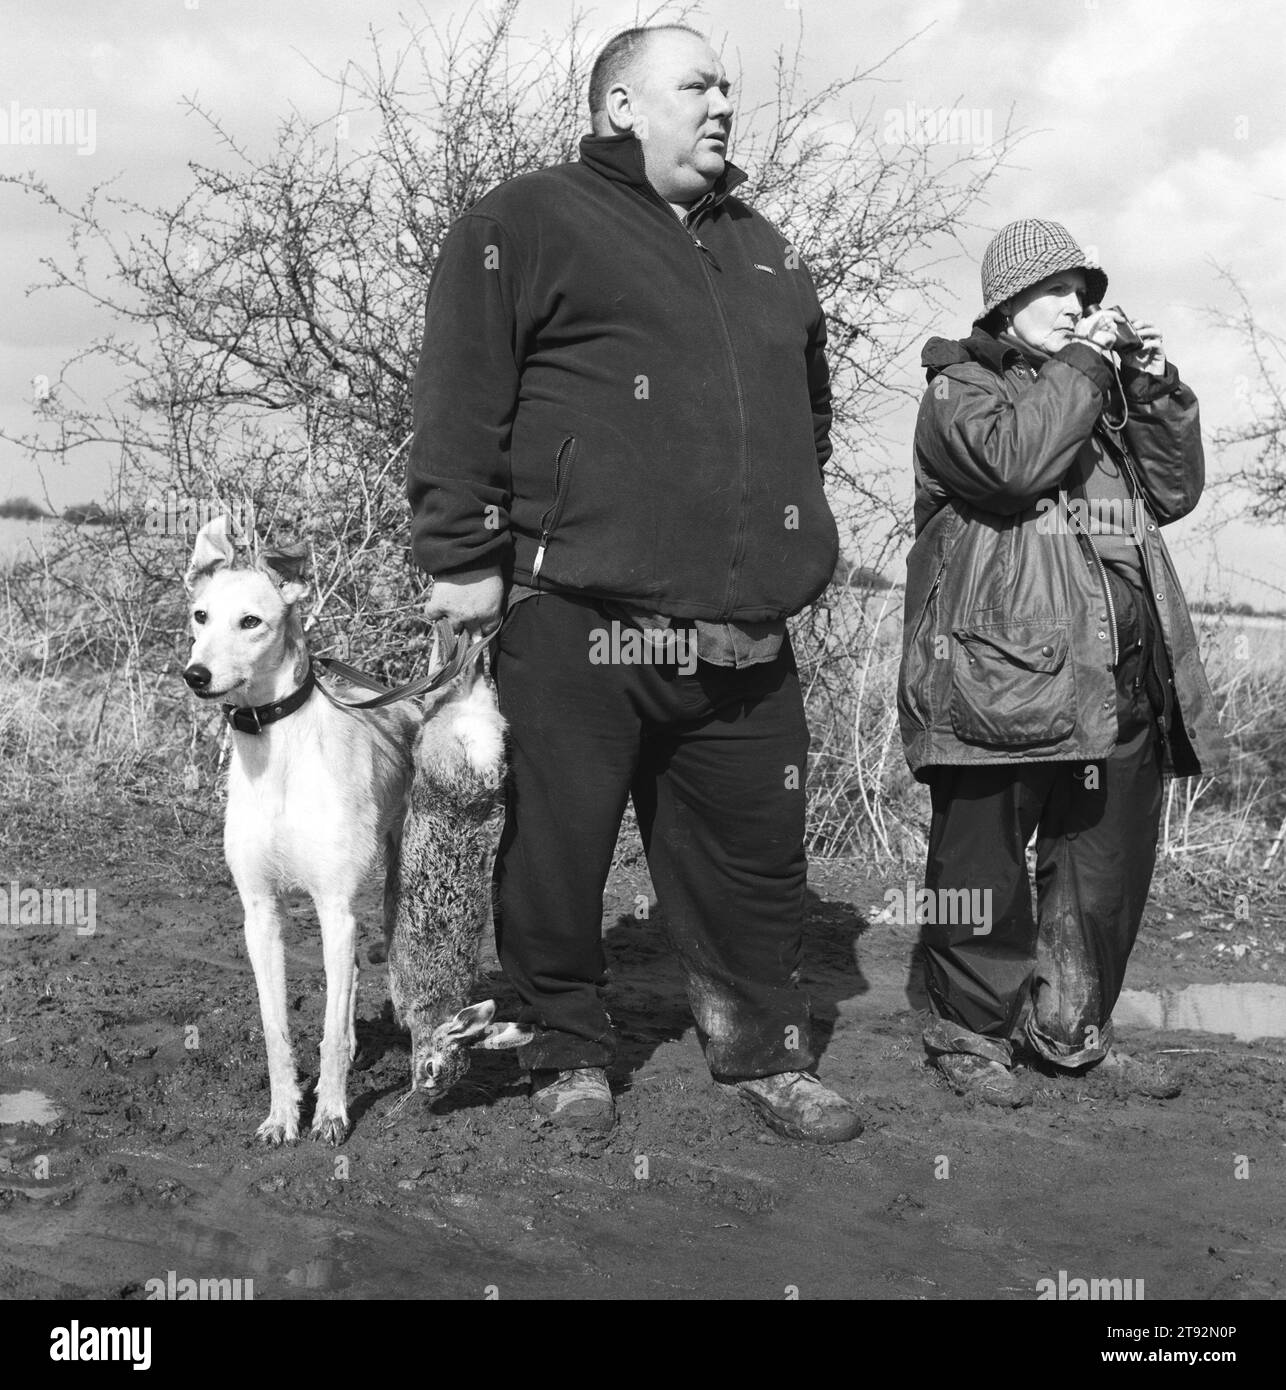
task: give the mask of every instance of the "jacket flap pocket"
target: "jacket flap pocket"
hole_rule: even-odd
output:
[[[954,732],[963,742],[1007,748],[1051,746],[1070,736],[1074,728],[1076,709],[1074,664],[1068,660],[1069,642],[1066,628],[1047,621],[1032,623],[1007,623],[954,630],[950,715]]]
[[[953,637],[964,646],[970,657],[993,661],[1001,661],[1020,669],[1033,672],[1054,673],[1061,668],[1067,657],[1068,641],[1065,629],[1044,624],[1007,624],[954,630]]]

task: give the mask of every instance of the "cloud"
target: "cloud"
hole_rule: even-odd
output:
[[[1286,272],[1271,226],[1279,224],[1286,145],[1280,133],[1280,55],[1286,47],[1286,7],[1269,0],[1210,6],[1205,0],[1051,0],[1023,5],[954,0],[801,0],[801,7],[707,0],[694,21],[725,44],[744,70],[746,108],[772,97],[773,52],[801,40],[802,81],[809,90],[871,63],[927,28],[882,69],[855,102],[824,115],[843,122],[871,103],[874,121],[888,108],[969,108],[1001,128],[1010,110],[1030,134],[992,186],[964,239],[967,253],[936,267],[959,308],[933,331],[963,332],[978,304],[978,263],[990,234],[1012,217],[1035,214],[1063,219],[1083,241],[1097,243],[1112,277],[1112,296],[1155,317],[1200,395],[1209,425],[1238,410],[1234,383],[1248,368],[1235,341],[1211,328],[1201,309],[1223,295],[1209,261],[1223,262],[1241,277],[1260,315],[1280,324],[1286,316]],[[292,105],[321,120],[334,111],[338,94],[323,76],[369,59],[368,26],[384,27],[390,44],[400,40],[400,0],[353,6],[350,0],[204,0],[143,6],[124,0],[48,0],[40,7],[10,6],[0,58],[0,101],[98,108],[98,153],[82,159],[69,150],[0,149],[0,172],[36,166],[73,203],[90,181],[120,174],[119,189],[147,204],[172,204],[188,185],[187,160],[220,163],[228,154],[205,124],[185,113],[180,98],[193,94],[254,148],[267,148]],[[12,428],[21,410],[21,383],[103,326],[101,313],[21,295],[51,237],[44,214],[0,186],[0,324],[6,324],[3,368],[20,389],[0,390],[0,428]],[[520,12],[513,57],[521,59],[524,37],[563,34],[571,9],[563,0],[527,0]],[[602,0],[588,16],[593,36],[604,37],[636,20],[634,0]],[[432,0],[421,11],[443,29],[478,24],[467,5]],[[913,409],[884,421],[883,436],[901,442],[908,487]],[[916,390],[922,381],[914,349],[903,363],[903,383]],[[80,500],[85,489],[74,476],[63,501]]]

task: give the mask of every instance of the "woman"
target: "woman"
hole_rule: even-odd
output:
[[[915,543],[909,558],[899,706],[904,748],[914,774],[930,786],[932,806],[922,947],[934,1020],[924,1036],[930,1055],[955,1088],[999,1104],[1021,1104],[1026,1095],[1013,1069],[1016,1057],[1077,1072],[1104,1061],[1112,1044],[1111,1016],[1146,902],[1155,857],[1164,772],[1186,777],[1213,768],[1225,754],[1188,613],[1159,528],[1193,509],[1203,488],[1204,464],[1196,399],[1167,358],[1154,326],[1099,307],[1108,281],[1060,224],[1032,218],[1008,224],[989,244],[982,265],[984,312],[964,341],[930,339],[921,356],[929,378],[915,434]],[[1036,916],[1024,855],[1036,834]],[[1164,1094],[1164,1078],[1143,1075],[1142,1088]]]

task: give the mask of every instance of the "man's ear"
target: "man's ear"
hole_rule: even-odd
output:
[[[307,547],[305,543],[262,548],[257,567],[269,575],[286,605],[294,605],[307,595],[308,586],[303,577],[307,559]]]
[[[616,135],[632,132],[640,139],[645,137],[647,128],[639,129],[639,122],[633,107],[632,93],[629,84],[619,80],[610,87],[605,95],[602,123],[604,127],[602,133],[606,135]]]
[[[221,568],[231,565],[235,558],[235,552],[228,534],[228,519],[226,515],[222,515],[208,522],[197,534],[191,559],[184,577],[185,587],[191,592]]]

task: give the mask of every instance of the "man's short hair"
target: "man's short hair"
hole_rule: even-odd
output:
[[[706,36],[686,24],[673,24],[638,27],[624,31],[611,39],[599,54],[592,67],[588,90],[588,102],[591,118],[605,111],[607,90],[631,69],[653,35],[669,31],[686,32],[705,41]]]

